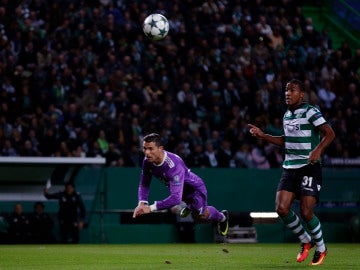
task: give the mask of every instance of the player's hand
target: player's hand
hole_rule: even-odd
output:
[[[256,137],[261,138],[264,136],[264,132],[259,128],[251,124],[248,124],[248,125],[250,128],[249,132],[253,135],[252,136]]]
[[[311,151],[309,155],[308,162],[308,164],[312,164],[313,165],[319,161],[321,153],[322,152],[316,150],[316,149],[312,151]]]
[[[150,213],[151,211],[149,206],[148,205],[140,204],[142,205],[138,205],[135,209],[133,214],[133,218],[135,218],[141,215]]]
[[[140,205],[136,207],[133,213],[133,218],[135,218],[140,215],[140,214],[142,207],[141,205]]]

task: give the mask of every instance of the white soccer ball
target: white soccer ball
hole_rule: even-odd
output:
[[[146,18],[143,23],[143,31],[147,37],[151,39],[152,40],[160,40],[164,38],[165,38],[169,31],[169,23],[166,17],[160,14],[152,14],[147,17]]]

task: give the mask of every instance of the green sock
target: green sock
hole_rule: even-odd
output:
[[[311,239],[310,235],[306,232],[301,223],[300,220],[296,214],[291,210],[290,211],[286,216],[280,218],[287,227],[299,238],[300,242],[305,243],[307,243],[311,241]]]
[[[326,248],[324,242],[323,237],[321,224],[318,218],[314,215],[313,219],[311,220],[307,223],[308,229],[309,229],[313,239],[314,239],[317,247],[317,250],[321,252],[324,252]]]

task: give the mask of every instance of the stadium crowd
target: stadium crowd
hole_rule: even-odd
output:
[[[339,48],[334,48],[327,29],[316,29],[311,19],[304,16],[300,2],[295,0],[210,0],[206,1],[184,0],[163,1],[151,0],[142,1],[80,0],[30,0],[18,1],[0,0],[0,82],[1,90],[0,125],[0,156],[18,156],[105,157],[108,166],[140,166],[142,136],[148,132],[159,132],[166,140],[167,149],[180,155],[190,167],[229,167],[262,168],[279,167],[282,161],[281,150],[249,136],[247,123],[253,123],[272,134],[281,134],[284,105],[284,83],[293,78],[299,78],[306,84],[308,102],[319,107],[332,126],[337,136],[336,140],[326,152],[327,157],[360,158],[360,121],[359,116],[360,100],[360,48],[351,48],[345,40]],[[142,22],[149,13],[161,13],[169,19],[170,33],[163,41],[152,42],[142,34]]]

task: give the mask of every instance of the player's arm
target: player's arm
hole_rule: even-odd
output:
[[[334,139],[335,138],[335,134],[333,130],[329,124],[326,123],[318,127],[319,130],[322,138],[320,142],[314,150],[309,154],[309,158],[308,162],[313,164],[319,161],[324,151],[330,144]]]
[[[140,177],[140,181],[138,189],[138,204],[133,213],[133,218],[135,218],[140,215],[150,213],[151,211],[150,207],[148,204],[148,200],[150,185],[152,176],[151,174],[146,172],[146,170],[143,165],[143,169]]]
[[[159,210],[165,209],[169,209],[175,206],[180,204],[182,202],[182,198],[184,182],[184,175],[182,173],[172,176],[170,181],[169,186],[170,195],[164,199],[160,201],[156,201],[154,204],[156,205],[156,209]]]
[[[265,133],[259,128],[258,127],[251,124],[247,124],[250,128],[249,132],[255,137],[261,139],[263,139],[270,143],[277,145],[281,147],[284,147],[285,143],[285,139],[283,135],[281,136],[275,136],[268,134]]]
[[[151,175],[148,175],[142,174],[140,182],[138,189],[138,204],[148,204],[148,198],[150,190]]]
[[[155,201],[154,203],[150,205],[146,204],[141,204],[141,201],[139,201],[139,205],[136,208],[133,214],[133,218],[136,218],[138,216],[156,211],[165,209],[169,209],[172,207],[181,203],[184,181],[184,176],[182,172],[179,173],[174,175],[170,177],[169,187],[170,193],[168,197],[163,200],[159,201]]]
[[[43,190],[43,194],[46,199],[60,199],[62,195],[62,192],[50,193],[49,192],[48,188],[44,188]]]

